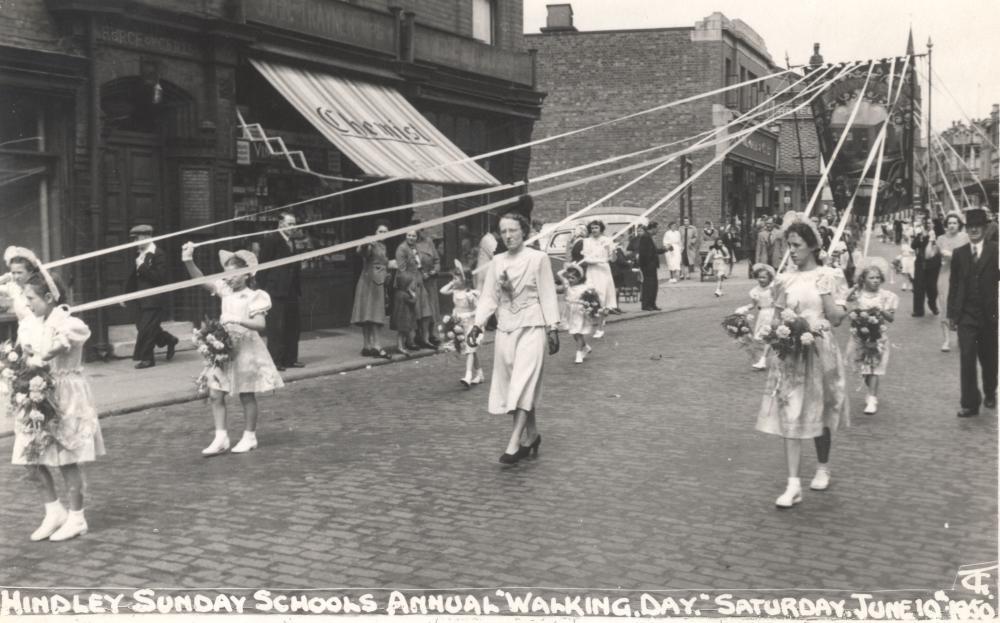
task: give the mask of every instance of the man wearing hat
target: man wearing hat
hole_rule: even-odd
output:
[[[272,301],[272,308],[267,317],[267,346],[273,360],[279,370],[305,367],[298,359],[300,327],[299,299],[301,295],[300,275],[301,271],[301,262],[295,262],[258,273],[256,279],[258,286],[267,292]],[[259,262],[264,263],[277,259],[287,258],[295,253],[294,243],[291,236],[297,221],[293,214],[283,211],[279,216],[277,231],[261,238]]]
[[[997,340],[998,304],[998,284],[1000,280],[997,243],[985,239],[987,216],[984,209],[972,208],[965,211],[966,230],[970,243],[957,248],[953,251],[947,306],[948,323],[958,332],[960,355],[961,400],[958,417],[978,416],[981,399],[984,408],[995,409],[996,399],[998,364]],[[984,393],[980,394],[977,377],[977,359],[981,370]]]
[[[167,304],[166,295],[162,294],[138,299],[137,336],[132,359],[138,362],[135,366],[138,370],[155,366],[154,348],[159,347],[167,347],[166,360],[169,361],[173,358],[179,339],[161,328]],[[155,244],[151,241],[137,247],[138,254],[134,262],[134,267],[126,282],[126,292],[135,292],[164,285],[167,277],[165,256],[161,250],[157,249]],[[135,225],[130,231],[130,238],[138,241],[150,239],[154,233],[151,225]]]

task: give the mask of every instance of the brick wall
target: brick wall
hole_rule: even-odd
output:
[[[4,0],[0,6],[0,44],[46,51],[65,51],[61,36],[43,0]]]
[[[389,6],[401,6],[404,10],[414,12],[416,21],[421,24],[467,37],[472,37],[472,0],[346,0],[348,3],[380,11],[388,12]],[[496,0],[498,38],[497,45],[505,49],[522,49],[523,41],[521,33],[523,26],[523,0]]]
[[[541,120],[535,125],[535,139],[598,123],[717,88],[722,85],[722,44],[717,41],[691,42],[690,29],[664,29],[659,30],[595,33],[559,33],[525,36],[525,47],[538,49],[539,90],[547,93]],[[712,103],[722,103],[719,97],[701,100],[533,147],[529,178],[615,155],[675,141],[712,128]],[[642,172],[638,171],[545,196],[535,201],[535,214],[544,221],[552,221],[583,207]],[[680,180],[680,163],[672,163],[606,203],[647,208],[672,189]],[[718,219],[721,213],[721,166],[715,166],[693,183],[693,205],[696,222]],[[676,200],[652,216],[662,222],[678,218],[679,204]],[[693,172],[716,156],[714,148],[692,154]],[[677,147],[653,154],[668,153]]]

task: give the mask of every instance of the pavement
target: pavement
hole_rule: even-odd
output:
[[[958,419],[958,352],[941,353],[936,317],[911,318],[907,293],[891,331],[894,352],[876,416],[861,415],[860,379],[850,377],[853,426],[834,435],[832,488],[824,492],[805,491],[803,503],[785,512],[773,506],[785,483],[782,441],[753,431],[765,378],[723,334],[718,322],[745,299],[752,282],[738,278],[727,282],[721,300],[711,295],[715,284],[688,282],[661,287],[661,313],[622,315],[583,365],[574,365],[571,342],[546,362],[544,396],[537,412],[543,439],[538,456],[510,468],[498,464],[511,420],[485,414],[487,385],[465,391],[458,383],[464,363],[448,354],[296,381],[273,395],[261,396],[260,448],[250,453],[205,459],[198,454],[213,434],[208,407],[200,402],[161,406],[101,420],[109,455],[87,467],[89,534],[63,544],[27,541],[43,510],[21,468],[0,466],[0,585],[37,595],[121,592],[124,604],[143,605],[134,588],[156,588],[158,595],[204,594],[243,596],[261,612],[278,611],[263,593],[321,597],[308,611],[344,612],[348,601],[380,613],[391,611],[394,588],[407,597],[446,593],[502,604],[499,613],[556,614],[551,601],[511,608],[510,595],[576,599],[586,614],[601,613],[600,598],[625,599],[634,615],[673,614],[669,600],[691,598],[704,614],[732,615],[722,594],[747,597],[745,614],[755,614],[749,596],[842,601],[857,607],[860,593],[875,594],[882,615],[863,608],[852,618],[887,618],[884,601],[919,600],[922,613],[977,599],[996,612],[996,590],[980,596],[963,589],[958,572],[997,563],[997,417],[991,409],[976,418]],[[304,342],[305,375],[334,364],[334,348],[354,352],[361,340],[348,332]],[[198,366],[180,359],[151,371],[190,381]],[[230,405],[230,436],[238,436],[241,422],[238,405]],[[806,447],[802,477],[808,482],[816,461]],[[487,372],[492,368],[491,346],[482,349]],[[0,453],[10,452],[11,438],[0,439]],[[122,376],[135,386],[140,372]],[[472,603],[453,611],[472,613]]]

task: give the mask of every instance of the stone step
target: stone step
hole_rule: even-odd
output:
[[[137,330],[135,325],[114,325],[108,327],[108,338],[111,345],[113,356],[123,358],[132,356],[137,336]],[[180,340],[175,350],[181,351],[195,349],[191,338],[194,327],[193,323],[184,321],[168,321],[160,324],[162,328],[176,337]]]

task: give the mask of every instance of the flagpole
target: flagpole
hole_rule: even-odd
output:
[[[928,163],[929,168],[931,154],[932,112],[932,52],[933,44],[930,37],[928,37],[927,46],[928,74],[928,86],[927,93],[928,97],[927,108],[927,140],[926,144]],[[927,200],[928,215],[931,214],[930,206],[932,202],[930,192],[928,189]],[[935,192],[935,200],[936,198],[936,190]]]

